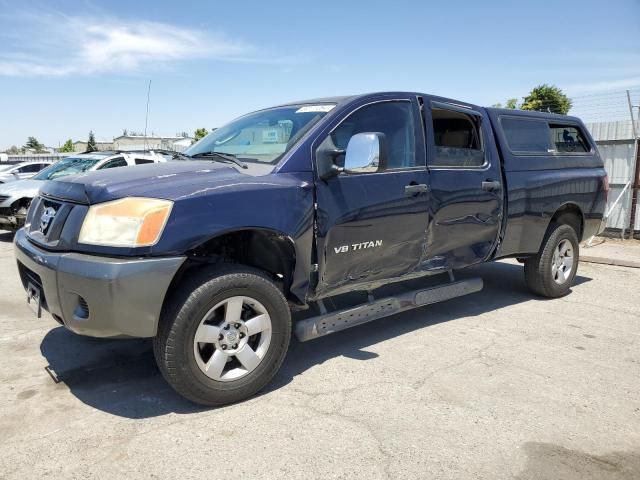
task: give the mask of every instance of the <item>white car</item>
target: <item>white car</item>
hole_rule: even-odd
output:
[[[23,225],[30,204],[44,182],[57,179],[66,176],[91,171],[113,168],[164,162],[168,160],[162,154],[151,151],[139,152],[123,152],[106,151],[102,152],[84,153],[67,157],[49,166],[29,179],[19,181],[0,186],[0,229],[16,230]]]
[[[0,184],[12,182],[17,180],[21,180],[30,178],[45,168],[46,168],[54,162],[48,161],[38,161],[36,162],[24,162],[6,165],[0,164]]]

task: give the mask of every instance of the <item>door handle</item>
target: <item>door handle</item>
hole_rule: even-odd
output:
[[[497,190],[499,189],[501,184],[497,181],[483,181],[482,184],[482,189],[486,191],[492,191]]]
[[[429,189],[428,185],[424,184],[411,184],[406,186],[405,187],[405,194],[408,195],[414,195],[422,193],[425,193],[429,191]]]

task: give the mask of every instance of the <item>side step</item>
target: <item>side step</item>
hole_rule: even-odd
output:
[[[299,341],[304,342],[374,320],[419,307],[440,302],[480,291],[483,287],[483,281],[480,277],[466,280],[453,282],[447,284],[426,289],[408,292],[398,296],[372,301],[368,303],[354,307],[324,314],[298,321],[295,327],[295,334]]]

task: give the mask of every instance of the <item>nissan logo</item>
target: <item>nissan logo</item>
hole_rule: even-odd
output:
[[[56,210],[51,207],[47,207],[43,212],[40,219],[40,232],[45,233],[56,214]]]

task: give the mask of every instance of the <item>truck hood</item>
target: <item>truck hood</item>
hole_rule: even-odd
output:
[[[25,197],[32,198],[37,195],[40,188],[44,182],[39,180],[26,179],[28,180],[18,180],[0,185],[0,195],[6,195],[15,198],[23,198]]]
[[[40,191],[46,195],[79,203],[95,204],[130,196],[160,198],[174,201],[204,193],[220,186],[237,184],[246,181],[253,181],[253,177],[268,174],[273,170],[273,165],[251,165],[248,169],[244,170],[220,162],[200,161],[174,161],[168,162],[87,172],[62,178],[58,180],[46,182]]]

